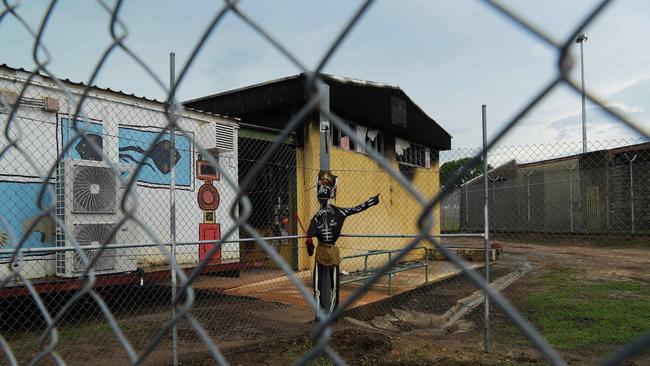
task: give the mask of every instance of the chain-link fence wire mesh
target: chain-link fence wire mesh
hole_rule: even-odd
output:
[[[468,158],[439,184],[445,158],[428,152],[436,163],[424,168],[418,151],[400,159],[422,168],[399,164],[392,150],[379,150],[321,104],[322,96],[317,76],[373,1],[363,2],[314,69],[307,68],[275,38],[229,0],[208,26],[174,84],[181,85],[192,62],[226,13],[233,13],[266,39],[302,71],[313,71],[305,86],[314,94],[272,140],[240,135],[234,148],[216,155],[206,149],[219,126],[231,126],[230,120],[183,110],[175,100],[176,85],[169,90],[167,103],[143,100],[120,104],[121,94],[103,98],[92,84],[111,52],[124,52],[142,66],[143,73],[165,88],[165,84],[124,41],[128,33],[120,18],[120,0],[113,7],[98,2],[111,16],[111,40],[86,84],[62,82],[49,72],[47,46],[41,42],[55,8],[52,1],[38,29],[31,29],[17,11],[21,5],[5,2],[0,20],[12,18],[34,35],[34,69],[2,80],[3,161],[10,162],[2,173],[19,177],[20,189],[6,185],[2,222],[4,247],[3,288],[5,307],[1,345],[7,362],[84,360],[75,345],[89,344],[88,357],[111,342],[128,363],[169,362],[171,352],[200,349],[217,363],[228,363],[228,343],[243,347],[276,340],[278,334],[302,335],[309,340],[293,360],[303,365],[321,354],[337,364],[345,364],[332,337],[332,324],[347,311],[351,318],[375,328],[411,330],[427,325],[445,331],[458,326],[451,318],[465,316],[476,324],[475,333],[487,325],[477,308],[485,290],[511,333],[517,328],[551,364],[565,364],[559,354],[499,292],[511,272],[528,270],[524,263],[492,265],[493,287],[488,287],[478,272],[476,241],[453,238],[434,239],[428,234],[481,231],[481,194],[473,190],[480,181],[473,172],[481,170],[481,151],[447,157],[451,160]],[[536,153],[530,149],[502,148],[491,149],[489,193],[491,233],[501,240],[576,238],[575,234],[642,238],[647,228],[647,207],[643,183],[645,146],[578,155],[545,146]],[[380,192],[381,204],[347,223],[339,245],[342,255],[342,305],[330,316],[317,309],[310,293],[311,277],[302,238],[309,212],[315,211],[314,178],[318,169],[317,152],[296,149],[290,132],[303,123],[316,109],[363,151],[363,156],[340,164],[336,155],[350,152],[333,150],[332,169],[349,181],[364,180],[373,183],[356,190],[341,190],[334,204],[348,207]],[[559,51],[558,74],[488,145],[493,147],[518,121],[556,86],[563,83],[579,90],[568,74],[572,65],[567,46],[610,2],[603,1],[565,42],[557,42],[498,3],[487,3]],[[80,170],[92,170],[78,189],[116,203],[114,212],[103,211],[102,202],[88,199],[78,208],[70,197],[75,194],[73,178],[85,176]],[[640,352],[649,342],[638,330],[628,348],[615,354],[608,362],[613,365]],[[171,251],[169,182],[172,169],[175,175],[176,249]],[[648,137],[647,129],[611,110],[589,93],[588,97],[621,122]],[[178,327],[181,342],[175,350],[168,347],[171,328]],[[179,297],[171,298],[170,270],[178,276]],[[196,179],[197,161],[205,161],[207,179]],[[197,192],[211,208],[218,195],[218,208],[197,209]],[[169,127],[176,130],[174,151],[170,148]],[[197,231],[203,232],[205,242],[197,243]],[[319,323],[301,322],[317,315]],[[100,210],[84,216],[84,210]],[[414,321],[423,314],[435,315]]]
[[[640,238],[648,233],[647,189],[644,184],[647,180],[648,143],[641,139],[602,141],[590,144],[589,153],[581,153],[582,143],[561,143],[531,146],[500,146],[489,153],[488,192],[490,211],[490,229],[492,233],[515,238],[538,234],[548,239],[598,237],[610,235],[622,239]],[[441,219],[443,232],[478,232],[483,230],[484,184],[482,173],[475,172],[473,177],[469,175],[460,183],[442,201]],[[456,149],[442,153],[442,159],[447,161],[442,164],[443,177],[474,154],[473,149]]]

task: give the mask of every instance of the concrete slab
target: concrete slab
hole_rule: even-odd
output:
[[[225,290],[244,287],[248,285],[261,283],[265,281],[272,280],[278,278],[284,278],[285,274],[282,270],[274,269],[269,269],[259,268],[240,271],[239,277],[227,277],[220,275],[201,275],[194,281],[192,285],[194,289],[209,290]]]
[[[267,277],[257,282],[252,281],[255,276],[249,276],[250,282],[237,287],[226,288],[223,292],[228,294],[253,297],[266,301],[272,301],[307,308],[307,303],[301,294],[285,274],[271,278]],[[397,273],[393,278],[392,292],[393,296],[425,285],[425,278],[424,267]],[[351,308],[362,306],[388,298],[388,276],[383,276],[369,290],[352,304]],[[461,270],[448,261],[430,261],[428,273],[429,283],[441,281],[459,274]],[[340,290],[341,302],[353,293],[355,289],[362,286],[363,282],[351,283],[342,285]],[[303,271],[295,274],[312,294],[312,279],[310,271]],[[482,268],[482,263],[471,263],[471,269]],[[202,289],[209,287],[210,282],[204,282],[199,285]]]

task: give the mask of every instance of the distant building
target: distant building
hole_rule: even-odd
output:
[[[357,135],[408,177],[419,192],[429,198],[439,191],[439,151],[450,149],[451,136],[420,108],[398,87],[379,83],[321,74],[322,79],[329,87],[330,109],[350,125]],[[314,189],[319,168],[319,113],[313,112],[292,134],[263,170],[247,193],[254,205],[249,222],[266,234],[295,233],[301,232],[296,216],[305,227],[318,207]],[[381,204],[345,222],[344,233],[390,233],[407,234],[416,233],[420,209],[404,188],[394,180],[343,132],[333,126],[329,138],[331,146],[331,169],[339,178],[338,196],[334,204],[344,207],[360,203],[372,195],[380,193]],[[240,181],[255,166],[255,162],[276,138],[277,134],[308,100],[305,85],[305,74],[300,74],[185,102],[185,106],[221,115],[235,117],[240,120],[239,153],[240,163],[239,167]],[[408,241],[400,239],[341,238],[338,244],[342,249],[342,255],[377,249],[399,248]],[[298,243],[280,247],[280,254],[297,269],[309,268],[310,262],[304,249],[298,251]],[[439,233],[439,208],[435,208],[436,225],[433,231]],[[288,218],[287,226],[278,225],[281,219],[278,215]]]
[[[490,229],[496,231],[515,231],[573,233],[650,233],[650,142],[611,149],[596,151],[553,159],[521,164],[512,161],[489,172],[489,187]],[[479,176],[461,186],[458,193],[460,229],[468,231],[483,230],[483,177]]]

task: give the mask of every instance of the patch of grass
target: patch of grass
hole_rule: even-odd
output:
[[[650,328],[650,285],[644,283],[631,281],[606,281],[590,282],[579,279],[580,273],[564,270],[543,274],[541,288],[523,301],[525,305],[521,308],[551,344],[561,349],[577,349],[608,345],[621,345],[634,340]]]
[[[563,246],[568,243],[605,248],[630,249],[650,249],[650,236],[644,236],[607,235],[571,234],[556,234],[550,233],[546,234],[524,233],[491,233],[491,239],[509,243],[522,243],[555,246]]]
[[[58,340],[56,350],[67,347],[74,347],[75,342],[82,340],[95,339],[104,342],[109,341],[113,341],[115,337],[110,327],[107,323],[97,323],[93,324],[81,324],[73,326],[58,327]],[[17,355],[27,354],[36,351],[38,347],[41,334],[30,333],[28,337],[19,337],[9,342],[12,348]],[[121,320],[116,323],[125,334],[132,330],[137,329],[137,325],[130,321],[126,320]]]
[[[79,339],[83,339],[91,337],[100,339],[104,339],[107,337],[114,337],[112,330],[108,323],[104,322],[105,323],[89,324],[76,326],[72,326],[59,329],[59,342],[63,344],[69,342],[73,342]],[[125,320],[121,320],[116,322],[124,334],[136,328],[136,325],[129,321]]]
[[[650,240],[646,237],[625,237],[621,238],[604,237],[600,238],[594,238],[588,241],[596,247],[617,248],[644,249],[650,249]]]
[[[301,343],[289,348],[286,352],[287,358],[289,360],[288,364],[294,364],[302,358],[311,348],[308,343]],[[306,365],[311,366],[332,366],[335,364],[326,357],[321,356],[311,361]]]

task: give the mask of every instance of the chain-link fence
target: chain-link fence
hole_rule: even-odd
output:
[[[503,146],[492,150],[489,155],[488,188],[488,197],[490,209],[490,230],[494,233],[507,233],[511,235],[540,234],[549,237],[591,236],[614,235],[619,238],[641,237],[648,232],[647,192],[649,144],[643,140],[605,140],[593,145],[588,153],[581,153],[582,144],[570,143],[529,146]],[[483,230],[484,220],[481,210],[485,201],[484,176],[478,174],[474,177],[469,176],[442,200],[441,222],[443,232],[479,232]],[[458,163],[470,159],[473,149],[458,149],[443,152],[442,174],[450,174],[449,168],[458,167]]]
[[[603,1],[564,43],[556,42],[498,3],[487,3],[559,51],[559,66],[557,77],[482,149],[440,151],[400,140],[341,119],[329,109],[319,73],[373,1],[366,1],[358,8],[316,68],[310,69],[230,0],[213,19],[162,102],[91,86],[111,52],[123,52],[143,67],[143,77],[166,85],[124,41],[127,24],[121,24],[119,0],[113,8],[98,2],[111,16],[111,42],[86,84],[60,80],[48,70],[47,45],[41,43],[56,2],[50,3],[40,29],[32,29],[16,11],[20,4],[3,3],[0,18],[18,20],[34,37],[34,70],[0,67],[0,117],[4,132],[0,140],[0,277],[0,342],[3,363],[108,364],[229,364],[306,364],[313,361],[338,364],[440,364],[595,363],[646,362],[650,323],[647,244],[650,236],[649,151],[647,140],[592,143],[587,154],[574,145],[494,146],[534,106],[562,82],[579,90],[567,76],[572,64],[567,51],[575,36],[606,7]],[[271,43],[305,74],[306,100],[279,129],[260,128],[229,117],[182,108],[175,99],[176,88],[224,14],[233,13]],[[320,165],[318,114],[330,123],[331,169],[341,180],[334,205],[350,208],[379,193],[379,204],[347,219],[339,241],[340,269],[332,283],[340,291],[339,306],[331,311],[317,306],[312,291],[315,274],[304,240],[313,215],[318,209],[316,179]],[[625,124],[647,137],[648,129],[615,113],[588,93],[589,98]]]

